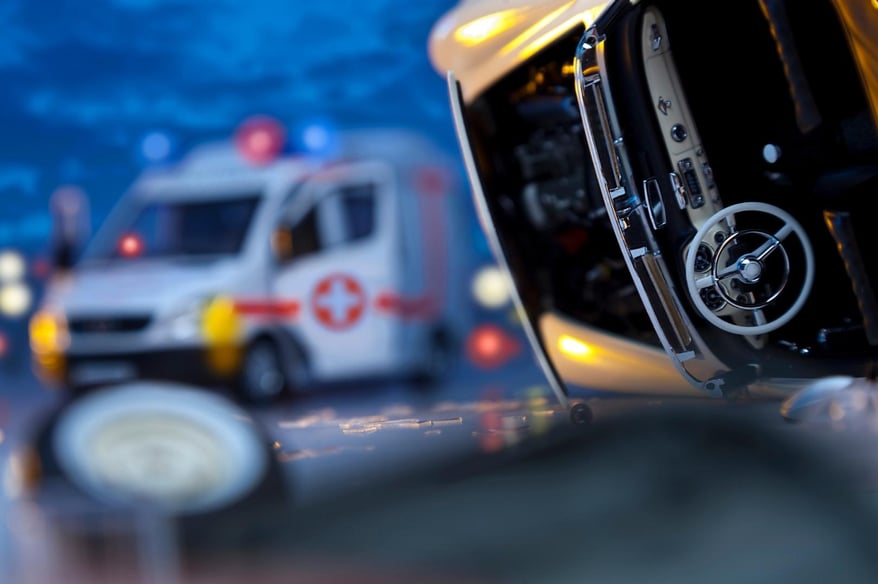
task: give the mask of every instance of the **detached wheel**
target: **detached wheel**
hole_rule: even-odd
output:
[[[249,348],[245,354],[240,376],[238,389],[241,398],[248,403],[267,403],[279,400],[288,393],[289,387],[280,350],[277,344],[272,340],[264,338],[258,340]]]
[[[223,515],[239,507],[250,508],[261,501],[281,501],[286,496],[269,438],[247,418],[239,407],[219,395],[181,384],[160,382],[138,382],[125,385],[107,387],[74,401],[55,412],[40,432],[37,441],[40,463],[47,491],[68,485],[77,494],[95,502],[141,509],[152,507],[176,516],[201,517]]]

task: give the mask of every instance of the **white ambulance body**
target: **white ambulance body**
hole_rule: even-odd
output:
[[[248,164],[231,144],[203,145],[175,167],[146,172],[121,199],[74,268],[55,277],[31,323],[31,343],[38,370],[74,389],[130,379],[153,378],[234,385],[246,399],[257,400],[340,381],[395,376],[432,380],[441,374],[469,325],[472,303],[467,292],[469,231],[462,220],[466,202],[454,161],[423,137],[403,130],[365,130],[341,134],[337,152],[330,160],[309,156],[285,156],[267,164]]]

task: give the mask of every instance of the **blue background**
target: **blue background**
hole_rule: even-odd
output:
[[[0,248],[14,246],[30,255],[44,253],[51,227],[47,198],[62,185],[77,185],[91,200],[93,225],[97,226],[115,201],[147,163],[142,151],[143,138],[156,131],[168,136],[177,156],[202,141],[229,137],[236,125],[251,115],[270,115],[293,130],[315,120],[339,126],[403,125],[426,133],[459,157],[450,116],[444,78],[432,69],[426,53],[430,27],[455,3],[450,0],[415,2],[400,0],[320,1],[284,0],[3,0],[0,4],[0,195]]]

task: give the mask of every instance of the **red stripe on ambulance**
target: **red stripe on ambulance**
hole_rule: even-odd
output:
[[[300,310],[300,303],[295,300],[271,300],[249,299],[241,299],[234,302],[235,311],[241,315],[258,317],[288,319],[297,317]]]

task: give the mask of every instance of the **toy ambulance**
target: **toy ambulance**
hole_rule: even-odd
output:
[[[246,401],[262,401],[330,383],[392,376],[431,381],[442,375],[467,329],[471,303],[465,282],[469,230],[460,226],[467,209],[454,159],[422,135],[399,129],[366,129],[339,133],[333,156],[285,155],[269,161],[249,161],[233,143],[205,144],[175,166],[146,171],[120,200],[73,268],[55,276],[30,324],[30,342],[40,376],[74,390],[133,379],[160,379],[234,387]]]

